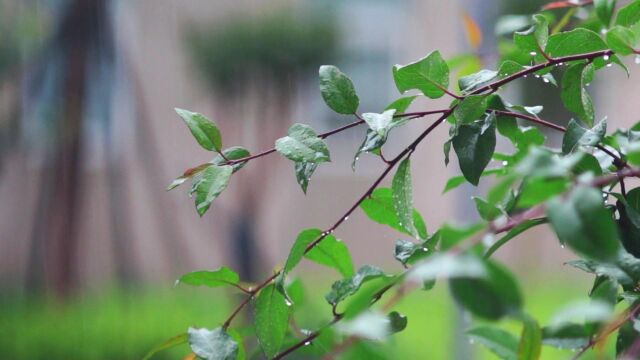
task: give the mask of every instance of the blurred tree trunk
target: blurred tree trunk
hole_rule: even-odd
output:
[[[45,68],[58,52],[63,78],[60,88],[60,94],[56,94],[57,110],[47,120],[56,126],[51,126],[53,139],[53,151],[46,155],[45,167],[42,175],[43,183],[34,225],[28,279],[28,286],[32,288],[44,287],[48,291],[60,296],[65,296],[73,289],[77,281],[76,273],[79,241],[77,224],[78,190],[81,184],[82,142],[81,138],[86,101],[87,71],[92,45],[99,39],[107,21],[107,0],[74,0],[67,3],[60,19],[57,31],[44,51],[41,66]]]

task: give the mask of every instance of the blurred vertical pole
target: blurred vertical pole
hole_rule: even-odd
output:
[[[48,291],[60,296],[68,295],[77,281],[76,273],[79,241],[76,223],[78,206],[78,190],[81,183],[82,142],[81,135],[85,108],[89,51],[99,29],[106,22],[106,4],[108,0],[73,0],[64,3],[57,29],[44,51],[38,71],[45,72],[49,66],[59,66],[57,70],[62,76],[58,94],[52,94],[57,104],[50,104],[54,109],[45,120],[48,122],[48,129],[52,129],[52,150],[45,155],[45,163],[43,173],[43,183],[33,229],[31,251],[29,260],[27,286],[33,289],[43,287]],[[38,91],[38,73],[29,85],[32,91]]]

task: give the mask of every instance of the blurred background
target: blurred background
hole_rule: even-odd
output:
[[[199,218],[184,188],[165,193],[166,186],[187,168],[210,160],[212,154],[202,150],[172,108],[181,107],[204,114],[220,125],[225,145],[243,145],[254,153],[270,148],[294,121],[308,124],[321,133],[354,120],[331,112],[319,96],[317,70],[320,64],[335,64],[353,80],[361,100],[360,112],[378,112],[398,96],[391,74],[392,65],[409,63],[436,49],[452,62],[452,78],[484,68],[495,69],[499,49],[509,49],[508,34],[527,26],[529,16],[545,1],[471,0],[354,0],[344,1],[280,0],[0,0],[0,359],[138,359],[159,342],[192,326],[212,327],[222,322],[236,299],[224,290],[174,286],[175,279],[185,272],[228,265],[248,281],[261,279],[281,263],[300,229],[331,225],[368,187],[384,165],[374,157],[363,156],[354,174],[350,165],[366,129],[358,127],[327,139],[334,161],[317,169],[305,197],[296,182],[292,163],[275,154],[251,163],[234,177],[228,188],[203,218]],[[590,287],[591,278],[562,264],[571,257],[543,227],[501,249],[497,256],[521,277],[529,311],[544,324],[553,309],[582,296]],[[460,335],[471,319],[456,311],[444,285],[432,292],[411,294],[398,308],[409,316],[409,328],[379,349],[382,358],[486,359],[487,354]],[[413,156],[415,206],[424,215],[430,233],[446,222],[467,223],[477,219],[470,197],[483,191],[469,186],[442,195],[446,179],[459,173],[455,160],[446,168],[441,148],[448,134],[443,126]],[[398,233],[366,220],[358,211],[335,234],[349,245],[356,267],[373,263],[393,272],[401,268],[391,257]],[[635,65],[630,62],[631,78],[615,66],[590,86],[599,118],[609,115],[610,128],[629,126],[637,121],[637,103],[629,98],[640,90]],[[296,321],[312,329],[330,317],[330,308],[321,298],[338,276],[305,261],[295,273],[304,279],[307,303]],[[558,89],[532,77],[510,87],[504,95],[511,103],[546,106],[542,118],[565,124],[571,117],[557,100]],[[391,155],[410,141],[426,124],[417,122],[395,131],[385,151]],[[416,102],[411,109],[426,110],[447,107],[448,98]],[[177,359],[190,352],[186,346],[156,355],[158,359]],[[544,349],[543,358],[566,358],[568,353]],[[552,143],[561,141],[557,134],[547,133]]]

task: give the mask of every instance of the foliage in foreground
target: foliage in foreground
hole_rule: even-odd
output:
[[[553,2],[530,20],[530,28],[515,32],[512,42],[503,48],[498,69],[464,73],[476,60],[472,57],[460,57],[447,63],[437,50],[412,63],[393,67],[393,78],[402,96],[377,113],[359,113],[359,98],[352,81],[335,66],[320,66],[320,92],[325,102],[336,113],[355,116],[357,120],[321,135],[305,124],[293,124],[285,136],[275,141],[275,148],[253,155],[241,147],[223,148],[221,135],[216,125],[199,113],[176,109],[202,147],[218,154],[211,162],[194,167],[173,182],[170,189],[190,180],[197,211],[202,216],[226,187],[233,174],[249,162],[276,151],[293,162],[297,180],[305,193],[316,167],[332,160],[324,138],[366,124],[366,134],[354,158],[354,167],[361,154],[377,155],[387,166],[373,184],[333,225],[325,229],[304,229],[298,235],[282,268],[258,284],[246,284],[229,268],[185,274],[179,281],[190,285],[231,286],[244,293],[244,298],[221,326],[213,329],[191,329],[159,346],[158,350],[188,341],[194,357],[205,359],[245,359],[244,338],[231,326],[236,315],[250,304],[254,312],[254,334],[265,357],[277,360],[300,350],[310,357],[335,356],[351,348],[351,356],[370,358],[366,347],[405,329],[408,319],[392,307],[411,290],[428,291],[445,280],[455,301],[483,322],[467,331],[467,335],[504,359],[539,359],[542,346],[577,349],[576,358],[613,336],[617,336],[616,353],[621,358],[640,357],[640,323],[637,318],[640,302],[640,188],[628,189],[624,179],[640,175],[640,125],[608,132],[606,119],[597,119],[592,100],[586,88],[598,72],[616,65],[627,71],[620,57],[640,54],[640,0],[617,8],[615,0]],[[523,232],[547,222],[555,232],[561,245],[571,248],[579,258],[569,264],[594,275],[594,284],[585,301],[558,311],[549,324],[541,324],[523,310],[523,299],[517,280],[506,267],[490,258],[500,247]],[[449,138],[444,145],[445,165],[453,148],[462,175],[449,180],[445,192],[467,182],[476,185],[490,177],[495,179],[486,196],[473,199],[482,222],[461,227],[449,223],[430,233],[423,218],[412,205],[411,157],[414,151],[437,126],[449,126]],[[394,256],[406,269],[400,273],[389,273],[369,264],[355,270],[347,247],[333,232],[358,208],[374,222],[391,227],[412,240],[397,240]],[[303,258],[334,269],[340,277],[324,297],[333,310],[324,326],[314,330],[299,329],[289,320],[300,304],[300,281],[292,281],[288,275]],[[558,88],[563,105],[576,116],[566,128],[542,119],[542,107],[514,105],[501,96],[501,90],[511,82],[530,75]],[[393,157],[383,156],[383,147],[394,128],[431,115],[438,115],[414,141]],[[433,99],[448,96],[453,100],[448,108],[413,112],[407,111],[414,99],[424,96]],[[564,133],[561,149],[548,148],[544,134],[534,124]],[[518,338],[493,323],[505,318],[520,321],[522,329]],[[514,147],[510,153],[495,152],[497,136],[505,137]],[[450,70],[455,65],[464,69],[457,83],[457,91],[450,91]],[[592,15],[578,22],[570,20],[576,9],[592,9]],[[395,169],[389,189],[380,183]],[[627,303],[622,313],[614,313],[615,304]],[[554,11],[567,11],[557,22]],[[573,21],[575,29],[563,31]]]

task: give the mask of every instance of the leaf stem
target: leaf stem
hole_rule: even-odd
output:
[[[497,114],[507,116],[511,116],[536,123],[546,127],[554,129],[562,132],[566,132],[566,128],[562,126],[553,123],[536,117],[514,112],[499,110],[492,109],[488,110]],[[614,165],[620,169],[623,168],[629,168],[629,165],[620,157],[608,149],[604,146],[598,144],[595,147],[602,151],[609,156],[614,159]]]

